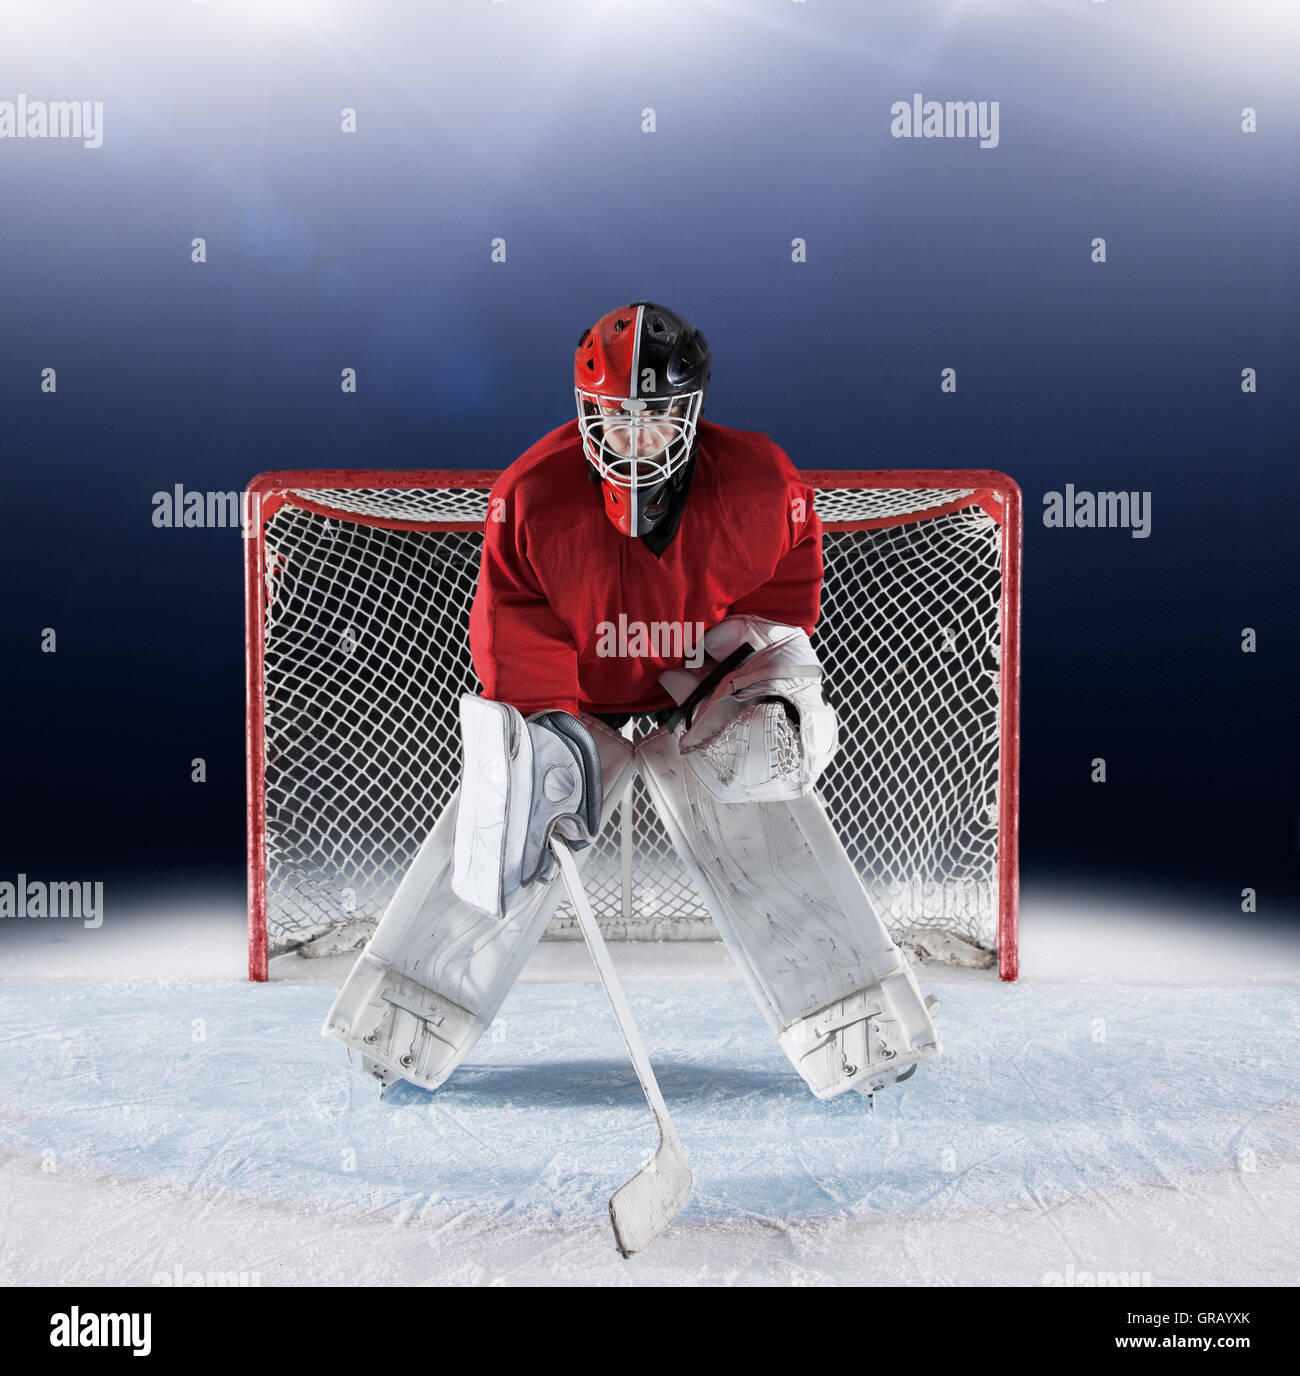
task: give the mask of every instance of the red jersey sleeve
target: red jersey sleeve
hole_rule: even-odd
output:
[[[784,553],[778,559],[771,575],[762,586],[733,603],[728,611],[730,615],[748,614],[789,626],[798,626],[811,635],[818,618],[823,575],[822,524],[814,508],[814,490],[804,482],[782,452],[788,480],[788,495],[785,517],[787,539]]]
[[[579,711],[577,652],[568,629],[553,610],[528,563],[525,548],[521,548],[522,526],[517,520],[487,521],[478,583],[470,614],[469,633],[471,657],[487,698],[512,705],[523,714],[558,708],[575,714]],[[506,511],[518,507],[516,502],[504,502]]]

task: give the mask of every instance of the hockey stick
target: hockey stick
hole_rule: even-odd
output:
[[[660,1144],[650,1162],[612,1195],[609,1209],[618,1249],[625,1258],[643,1249],[668,1227],[690,1193],[693,1176],[661,1093],[603,937],[587,899],[573,857],[565,841],[553,833],[550,842],[575,909],[580,926],[635,1067],[642,1088],[659,1128]]]

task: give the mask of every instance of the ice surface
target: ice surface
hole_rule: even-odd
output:
[[[654,1126],[583,948],[566,942],[544,945],[469,1062],[436,1094],[401,1085],[385,1099],[318,1030],[342,966],[280,963],[293,977],[254,987],[237,978],[178,979],[171,966],[234,974],[239,956],[233,923],[198,914],[56,942],[30,932],[8,949],[10,977],[0,983],[0,1281],[147,1285],[180,1273],[263,1283],[436,1284],[1035,1284],[1088,1272],[1158,1284],[1292,1284],[1296,1275],[1300,1188],[1299,987],[1293,946],[1266,931],[1194,924],[1175,910],[1124,923],[1122,912],[1076,896],[1045,910],[1025,948],[1026,979],[1013,987],[973,972],[924,970],[922,988],[941,994],[944,1055],[870,1105],[856,1094],[820,1103],[801,1086],[719,947],[615,946],[614,953],[695,1174],[696,1191],[670,1232],[631,1262],[618,1258],[605,1214],[606,1198],[653,1150]],[[146,925],[155,933],[145,970],[136,961]],[[1112,948],[1129,943],[1122,971]]]

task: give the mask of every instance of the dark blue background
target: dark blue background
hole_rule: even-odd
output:
[[[70,877],[198,871],[238,879],[243,852],[242,547],[236,531],[155,529],[150,498],[159,489],[238,489],[257,471],[288,466],[501,467],[571,412],[571,352],[582,328],[613,304],[648,295],[703,327],[716,354],[710,418],[772,435],[802,467],[995,467],[1025,488],[1023,852],[1024,869],[1133,872],[1214,890],[1230,909],[1250,884],[1275,908],[1297,874],[1296,592],[1299,50],[1292,6],[1194,3],[669,3],[213,4],[45,5],[5,19],[0,98],[104,100],[105,146],[0,140],[0,367],[7,793],[11,803],[0,868]],[[1001,146],[891,138],[889,106],[912,95],[1000,102]],[[1043,529],[1042,493],[1066,485],[1152,491],[1153,534]],[[191,757],[208,758],[209,782],[189,782]],[[358,133],[338,132],[342,107],[358,109]],[[1244,366],[1258,369],[1259,395],[1239,391]],[[358,395],[339,392],[344,366],[358,369]],[[59,370],[56,396],[38,390],[43,367]],[[1245,105],[1259,109],[1259,133],[1239,131]],[[39,653],[44,626],[57,628],[58,654]],[[190,263],[194,235],[208,239],[207,265]],[[1096,755],[1107,757],[1110,782],[1088,781]],[[938,391],[945,366],[958,369],[957,395]],[[1239,651],[1246,625],[1258,628],[1258,654]],[[789,261],[794,236],[808,240],[808,263]],[[641,133],[642,107],[656,108],[658,132]],[[488,258],[496,235],[509,244],[505,265]],[[1098,234],[1111,261],[1089,261]]]

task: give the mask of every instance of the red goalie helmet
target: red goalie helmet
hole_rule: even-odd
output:
[[[619,530],[630,536],[647,536],[665,521],[689,475],[699,417],[705,401],[712,359],[703,335],[675,312],[651,302],[639,301],[607,313],[582,335],[575,353],[575,394],[585,453],[603,488],[607,515]]]

